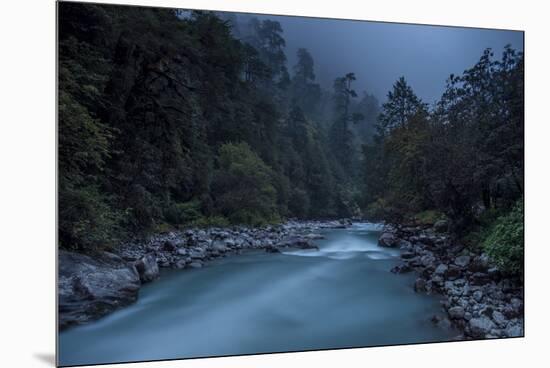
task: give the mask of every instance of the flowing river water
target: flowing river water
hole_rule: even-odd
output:
[[[454,332],[436,327],[430,320],[433,315],[443,313],[437,297],[414,293],[412,286],[414,274],[397,275],[388,271],[399,262],[399,250],[377,247],[377,240],[380,228],[373,224],[356,224],[347,229],[322,230],[325,239],[315,241],[320,250],[297,250],[277,254],[255,251],[216,260],[199,270],[163,270],[160,279],[143,287],[136,303],[92,323],[67,330],[59,335],[59,360],[61,365],[71,365],[245,354],[401,344],[451,340]]]

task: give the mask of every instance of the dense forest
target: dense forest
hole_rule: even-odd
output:
[[[227,14],[147,8],[60,3],[59,8],[59,238],[61,248],[86,249],[115,244],[129,235],[187,226],[276,223],[288,218],[317,219],[356,217],[394,222],[448,220],[454,232],[468,241],[486,245],[491,255],[514,273],[521,267],[523,246],[523,54],[507,47],[499,58],[487,49],[477,64],[460,75],[451,75],[439,103],[430,106],[417,97],[404,78],[398,79],[382,105],[368,92],[357,93],[353,86],[356,78],[352,71],[335,79],[332,90],[325,90],[316,82],[315,62],[306,45],[298,51],[296,65],[287,65],[284,32],[278,21],[251,18],[244,26]]]

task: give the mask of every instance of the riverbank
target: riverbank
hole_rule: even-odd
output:
[[[159,268],[191,269],[203,267],[208,261],[254,249],[270,252],[278,252],[282,249],[311,249],[316,247],[312,241],[319,238],[318,230],[324,228],[344,228],[352,223],[346,220],[333,221],[290,221],[282,225],[253,228],[238,226],[227,228],[190,229],[154,235],[145,240],[137,240],[122,244],[112,252],[98,251],[85,254],[59,250],[58,305],[59,315],[58,319],[59,329],[63,330],[71,326],[87,323],[98,319],[118,309],[133,303],[137,300],[140,287],[144,284],[155,280],[160,276]]]
[[[445,231],[447,225],[443,222],[439,222],[432,226],[412,226],[408,225],[386,226],[379,239],[379,246],[400,248],[405,251],[401,254],[402,264],[395,267],[391,271],[398,274],[412,272],[416,272],[418,276],[413,286],[416,292],[437,293],[443,297],[442,304],[447,313],[447,317],[434,317],[433,322],[442,327],[455,327],[464,334],[458,338],[469,339],[513,337],[519,337],[524,335],[523,284],[519,279],[504,275],[481,250],[471,250],[457,243]]]

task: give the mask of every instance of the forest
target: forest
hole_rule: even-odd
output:
[[[524,128],[523,79],[523,53],[507,47],[503,50],[486,50],[474,66],[447,79],[444,93],[437,103],[429,105],[420,99],[404,77],[399,78],[381,103],[370,93],[355,90],[356,76],[353,70],[335,79],[331,91],[321,87],[315,73],[315,60],[306,45],[298,50],[295,65],[288,65],[283,27],[276,21],[252,18],[245,25],[237,25],[231,14],[152,8],[107,6],[63,3],[59,6],[58,91],[58,171],[59,245],[66,249],[83,250],[110,247],[130,236],[192,226],[265,225],[279,223],[289,218],[308,219],[362,218],[371,221],[431,223],[444,218],[455,235],[472,246],[482,246],[506,270],[512,273],[522,272],[523,262]]]

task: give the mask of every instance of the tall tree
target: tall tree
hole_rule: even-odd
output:
[[[300,106],[302,110],[312,117],[317,117],[318,111],[318,106],[321,95],[321,89],[319,84],[315,83],[314,62],[313,58],[306,48],[300,48],[297,52],[298,59],[296,65],[293,67],[294,73],[291,84],[292,88],[291,99],[292,97],[292,104]]]
[[[351,113],[350,108],[352,98],[357,98],[357,93],[352,88],[352,83],[356,80],[355,73],[349,73],[344,76],[335,79],[334,84],[334,104],[335,102],[334,121],[331,131],[331,135],[334,155],[344,170],[346,174],[353,174],[354,164],[353,160],[354,154],[353,139],[353,135],[349,128],[349,123],[356,123],[364,119],[363,115],[359,113]]]
[[[394,83],[392,91],[388,91],[387,100],[382,106],[382,112],[379,118],[380,125],[383,131],[387,132],[397,127],[401,127],[405,126],[409,119],[421,110],[426,110],[427,106],[416,95],[412,89],[407,83],[404,77],[401,77]]]

